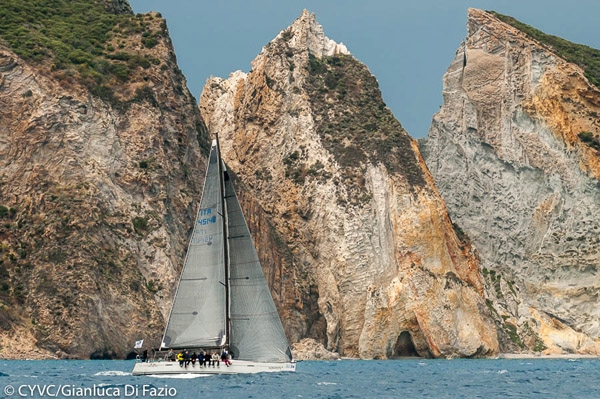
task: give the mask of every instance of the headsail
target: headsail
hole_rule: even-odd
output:
[[[220,345],[225,332],[225,273],[223,245],[223,214],[220,187],[220,166],[216,141],[213,140],[201,202],[190,241],[180,280],[163,339],[163,344],[170,348],[203,347],[215,347]]]
[[[227,214],[229,242],[230,311],[231,325],[230,349],[235,359],[262,362],[291,362],[291,352],[276,308],[259,261],[250,233],[231,180],[225,173],[225,195]]]

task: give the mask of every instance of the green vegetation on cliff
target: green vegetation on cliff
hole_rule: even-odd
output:
[[[158,60],[143,54],[141,50],[151,48],[157,44],[159,38],[167,36],[166,24],[162,20],[151,15],[116,14],[111,12],[111,2],[87,0],[1,0],[0,5],[0,44],[5,45],[26,61],[43,67],[55,78],[65,84],[77,81],[91,89],[94,94],[106,99],[112,99],[112,86],[128,80],[135,70],[147,68],[152,64],[159,64]]]
[[[383,101],[377,80],[364,65],[351,56],[341,54],[319,59],[310,54],[308,66],[308,89],[317,125],[317,129],[325,145],[334,155],[339,164],[349,172],[356,168],[360,168],[367,163],[382,163],[390,172],[403,175],[411,186],[421,186],[426,185],[423,172],[419,165],[418,156],[412,146],[412,140],[392,114]],[[356,181],[359,185],[364,184],[358,173],[347,177]]]
[[[493,11],[488,11],[493,15],[500,20],[518,29],[534,39],[549,47],[556,54],[567,61],[579,65],[585,72],[585,76],[591,83],[600,88],[600,50],[595,49],[585,45],[577,44],[568,41],[559,37],[547,34],[539,30],[521,22],[512,17],[500,14]]]
[[[57,353],[82,358],[103,355],[125,357],[131,350],[130,342],[142,333],[155,336],[163,319],[156,301],[164,294],[161,276],[143,276],[141,264],[154,262],[141,254],[140,248],[154,248],[174,261],[185,248],[186,223],[193,219],[192,201],[199,193],[195,178],[203,167],[193,138],[205,149],[210,142],[194,98],[185,87],[185,79],[177,66],[164,21],[158,14],[132,15],[125,0],[0,0],[0,51],[7,90],[0,90],[0,126],[11,155],[0,159],[1,166],[13,165],[0,173],[0,337],[20,337],[38,347],[42,356]],[[124,116],[119,111],[133,102],[141,103]],[[111,104],[112,109],[88,97],[89,92]],[[119,166],[103,168],[105,158]],[[95,145],[105,145],[102,151],[94,151]],[[151,235],[160,229],[161,237]],[[0,347],[0,357],[6,354]]]

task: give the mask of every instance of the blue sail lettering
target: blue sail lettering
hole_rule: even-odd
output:
[[[207,216],[212,214],[212,208],[206,208],[204,209],[200,209],[199,214],[199,216]]]
[[[216,222],[216,216],[211,216],[213,217],[209,217],[201,219],[198,220],[198,224],[203,226],[206,225],[211,224]]]

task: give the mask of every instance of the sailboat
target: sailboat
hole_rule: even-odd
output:
[[[158,359],[136,362],[132,375],[153,375],[191,373],[198,374],[226,374],[295,371],[296,367],[282,324],[269,289],[254,245],[231,179],[221,158],[218,137],[212,143],[201,201],[175,296],[163,337]],[[199,353],[200,349],[221,354],[223,350],[228,350],[231,365],[200,366],[200,363],[184,365],[161,356],[164,351]]]

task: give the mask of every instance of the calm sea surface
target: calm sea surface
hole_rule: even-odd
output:
[[[162,398],[216,398],[223,399],[246,398],[499,398],[600,398],[600,359],[568,359],[428,360],[412,360],[370,361],[347,360],[339,361],[306,361],[298,363],[297,373],[272,373],[249,375],[191,377],[187,374],[168,378],[131,376],[134,361],[14,361],[0,360],[0,398],[45,397],[84,397],[89,398],[110,397],[131,398],[135,397]]]

